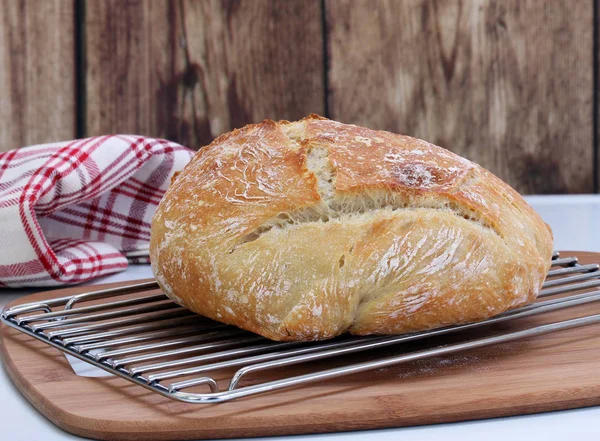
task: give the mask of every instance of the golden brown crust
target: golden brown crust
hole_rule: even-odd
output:
[[[172,184],[156,212],[152,227],[151,256],[154,274],[166,294],[195,312],[279,340],[306,340],[330,338],[346,331],[358,334],[406,332],[483,319],[535,299],[549,266],[552,247],[552,232],[522,198],[504,182],[477,165],[432,144],[409,137],[335,122],[313,114],[297,122],[268,120],[225,134],[199,152]]]

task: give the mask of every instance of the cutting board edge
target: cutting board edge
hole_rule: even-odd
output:
[[[6,372],[17,388],[32,406],[57,427],[73,435],[108,441],[137,441],[194,440],[200,436],[204,439],[232,438],[240,436],[240,428],[217,430],[212,428],[204,434],[196,429],[177,431],[171,430],[159,433],[153,428],[146,432],[140,432],[136,424],[129,424],[138,430],[124,431],[122,426],[119,431],[103,431],[95,429],[94,426],[102,426],[108,421],[74,414],[66,411],[55,405],[42,394],[20,373],[6,349],[6,345],[2,344],[0,349]],[[600,385],[597,394],[586,399],[582,402],[581,398],[569,400],[558,400],[550,403],[527,405],[522,407],[482,409],[480,413],[467,416],[450,413],[425,422],[422,417],[388,419],[356,421],[351,425],[338,422],[339,426],[328,424],[320,424],[297,426],[271,426],[265,432],[264,427],[246,427],[243,437],[276,436],[344,432],[409,427],[421,425],[429,425],[526,415],[594,406],[600,404]],[[12,328],[2,324],[2,341],[6,338],[5,331]]]
[[[60,428],[75,435],[104,440],[139,440],[196,439],[200,436],[206,439],[238,437],[243,436],[248,437],[323,433],[403,427],[427,424],[436,424],[540,413],[600,405],[600,385],[596,389],[596,393],[584,398],[560,399],[544,403],[537,403],[509,408],[494,408],[482,409],[467,416],[458,412],[438,415],[433,419],[423,420],[423,416],[407,417],[398,416],[386,419],[356,420],[351,423],[319,423],[306,425],[272,425],[265,430],[265,427],[251,427],[219,430],[211,427],[210,433],[203,433],[196,429],[176,431],[171,430],[158,434],[155,429],[144,432],[139,432],[139,424],[129,424],[133,430],[122,430],[126,428],[121,426],[120,431],[96,430],[94,426],[102,426],[113,420],[106,420],[77,415],[62,409],[50,401],[28,379],[24,377],[16,366],[5,344],[1,344],[0,348],[6,371],[11,380],[32,406],[38,410],[47,419]],[[51,294],[57,291],[32,294],[15,301],[10,305],[28,302],[31,297]],[[7,331],[17,331],[2,323],[2,339],[4,343],[12,337],[7,335]],[[94,290],[114,286],[124,286],[142,281],[101,285],[94,285]],[[571,252],[562,252],[564,256]],[[583,252],[573,252],[579,254]]]
[[[151,441],[182,440],[207,439],[232,438],[240,436],[240,428],[217,430],[213,428],[204,433],[196,429],[177,431],[171,430],[159,433],[153,428],[146,432],[140,432],[138,425],[132,424],[137,430],[124,431],[122,426],[119,431],[103,431],[95,429],[94,426],[102,426],[108,421],[74,414],[66,411],[55,405],[42,394],[20,373],[6,349],[6,345],[2,344],[0,350],[6,371],[10,379],[31,405],[56,426],[73,435],[108,441]],[[244,429],[243,437],[276,436],[360,431],[429,425],[526,415],[594,406],[600,404],[600,385],[597,394],[586,399],[582,402],[581,398],[569,400],[558,400],[550,403],[527,405],[522,407],[481,409],[480,413],[464,416],[459,413],[450,413],[424,422],[422,416],[410,418],[397,417],[396,419],[355,421],[351,426],[347,423],[294,426],[271,426],[265,432],[264,427],[248,427]],[[9,326],[2,324],[2,339],[6,339],[5,330]]]

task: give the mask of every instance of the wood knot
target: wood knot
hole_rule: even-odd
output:
[[[195,63],[190,63],[186,70],[181,77],[181,81],[184,86],[191,89],[195,87],[199,80],[201,68],[199,64]]]

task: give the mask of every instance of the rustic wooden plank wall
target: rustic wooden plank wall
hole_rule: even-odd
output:
[[[587,193],[596,191],[597,149],[594,103],[595,43],[594,2],[558,0],[252,0],[0,0],[0,151],[35,143],[103,133],[123,132],[168,138],[198,149],[225,131],[266,118],[297,119],[313,111],[342,121],[419,136],[481,163],[524,193]],[[81,57],[77,57],[76,44],[81,47]],[[77,40],[73,30],[82,30]]]
[[[208,143],[215,137],[234,128],[266,118],[297,119],[311,112],[324,113],[323,56],[320,1],[249,1],[151,1],[128,2],[114,1],[87,1],[85,17],[87,70],[86,75],[86,125],[88,135],[110,132],[133,132],[173,139],[193,148],[198,148]]]
[[[525,193],[543,192],[560,193],[593,191],[592,95],[593,85],[593,2],[575,1],[504,0],[497,2],[482,0],[416,1],[326,0],[329,55],[329,106],[331,117],[343,121],[413,135],[450,149],[481,164]]]
[[[82,86],[85,94],[85,107],[84,130],[87,136],[110,133],[131,133],[175,139],[181,139],[175,127],[175,98],[168,93],[168,84],[176,73],[174,62],[175,53],[173,21],[174,17],[169,8],[169,2],[164,0],[140,1],[101,0],[85,2],[81,19],[84,20],[85,40],[83,51],[85,55]]]
[[[75,123],[75,59],[74,24],[74,5],[72,1],[56,0],[47,0],[39,2],[28,0],[0,0],[0,151],[5,151],[33,144],[73,138],[76,134]]]

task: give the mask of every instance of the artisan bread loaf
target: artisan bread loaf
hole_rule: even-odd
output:
[[[225,134],[200,151],[172,183],[153,218],[150,249],[153,272],[164,293],[186,308],[218,321],[237,326],[275,340],[321,340],[348,332],[359,335],[403,333],[480,320],[535,300],[549,268],[552,250],[552,231],[511,187],[483,168],[444,149],[415,138],[349,125],[312,115],[298,122],[266,121]]]

